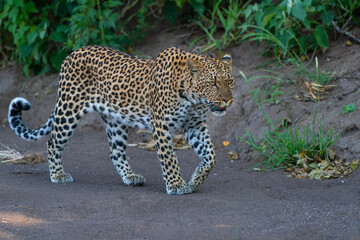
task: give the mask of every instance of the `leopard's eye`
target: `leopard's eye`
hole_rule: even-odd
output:
[[[232,79],[227,80],[227,82],[230,88],[234,88],[235,84],[235,83],[234,79],[230,78]]]
[[[207,83],[212,86],[215,86],[216,85],[216,81],[214,80],[208,80]]]

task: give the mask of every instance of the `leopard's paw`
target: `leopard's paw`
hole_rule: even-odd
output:
[[[176,184],[170,185],[166,187],[167,193],[167,194],[172,195],[179,195],[188,194],[192,193],[192,190],[190,186],[189,186],[185,183],[178,183],[180,184]]]
[[[188,184],[192,191],[193,192],[197,191],[199,189],[200,185],[199,184],[195,184],[191,182],[188,183]]]
[[[61,173],[54,174],[50,176],[50,178],[51,182],[56,183],[70,183],[74,182],[74,181],[73,177],[69,174],[64,172],[59,172]]]
[[[126,175],[126,179],[124,179],[124,184],[126,185],[130,185],[137,186],[144,185],[146,180],[141,174],[132,174],[127,176]]]

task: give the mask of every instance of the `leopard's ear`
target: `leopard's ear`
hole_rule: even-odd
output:
[[[187,65],[192,74],[194,74],[200,71],[201,69],[201,65],[199,61],[194,59],[188,58],[187,61]]]
[[[232,58],[230,54],[225,54],[221,59],[222,62],[228,64],[226,65],[231,65],[232,63]]]

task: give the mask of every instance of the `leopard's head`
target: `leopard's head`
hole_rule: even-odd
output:
[[[220,59],[212,59],[204,58],[199,60],[195,60],[190,58],[188,59],[187,64],[191,74],[192,80],[192,92],[202,99],[202,101],[208,104],[212,113],[216,115],[221,116],[225,115],[227,108],[231,105],[233,101],[232,90],[234,88],[235,82],[233,77],[231,73],[232,69],[231,70],[232,59],[230,55],[226,54]]]

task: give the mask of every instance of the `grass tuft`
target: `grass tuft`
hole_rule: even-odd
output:
[[[329,152],[338,138],[340,134],[335,135],[334,130],[325,131],[321,121],[316,116],[318,115],[314,107],[313,116],[313,125],[311,130],[310,124],[307,124],[305,128],[300,128],[297,126],[292,127],[285,126],[278,128],[265,112],[262,106],[262,102],[255,93],[250,81],[241,70],[240,72],[250,87],[255,102],[265,117],[267,128],[263,136],[256,140],[249,130],[246,131],[247,139],[243,138],[239,139],[249,145],[250,149],[259,153],[259,155],[265,160],[253,167],[261,166],[263,170],[277,168],[281,168],[293,165],[296,166],[299,159],[298,156],[301,154],[310,158],[319,158],[329,161]]]

